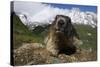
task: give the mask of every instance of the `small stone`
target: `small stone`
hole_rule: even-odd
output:
[[[88,37],[89,36],[93,35],[91,33],[87,33]]]

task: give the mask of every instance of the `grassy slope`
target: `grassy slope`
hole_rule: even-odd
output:
[[[81,40],[83,41],[83,45],[81,45],[81,48],[88,49],[88,48],[92,48],[94,50],[98,49],[97,48],[97,32],[96,28],[92,28],[91,26],[87,25],[75,25],[75,27],[79,35]],[[91,35],[90,37],[88,34],[89,32]]]
[[[12,20],[13,20],[12,24],[13,22],[13,40],[14,48],[19,48],[17,47],[22,46],[20,45],[24,42],[34,42],[33,38],[34,40],[32,32],[28,30],[28,28],[23,24],[19,18],[19,17],[14,14],[11,16],[13,16]]]

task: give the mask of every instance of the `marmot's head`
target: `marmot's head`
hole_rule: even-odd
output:
[[[78,34],[77,34],[76,30],[72,24],[71,19],[70,17],[62,15],[56,15],[55,19],[52,24],[53,28],[54,29],[56,33],[61,33],[65,35],[65,36],[69,38],[74,36],[78,38],[79,38]]]
[[[57,15],[55,18],[54,22],[53,23],[54,28],[56,32],[67,33],[65,34],[69,36],[72,30],[73,26],[72,26],[70,17],[62,15]]]

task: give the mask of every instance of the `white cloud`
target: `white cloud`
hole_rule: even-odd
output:
[[[44,9],[46,5],[44,5],[40,3],[32,2],[20,1],[14,1],[14,11],[16,12],[23,13],[27,13],[31,16],[32,16]]]
[[[40,22],[41,24],[44,23],[51,23],[54,19],[54,17],[58,14],[66,15],[67,16],[71,17],[73,23],[83,24],[87,24],[93,26],[91,27],[95,27],[97,23],[97,14],[92,12],[83,12],[79,10],[81,9],[77,8],[73,8],[69,10],[70,9],[63,9],[59,8],[55,7],[57,8],[51,6],[51,5],[39,3],[29,2],[25,3],[27,2],[15,2],[15,6],[14,9],[15,7],[15,12],[28,13],[29,15],[28,16],[29,18],[30,16],[29,21],[33,23],[36,22]]]

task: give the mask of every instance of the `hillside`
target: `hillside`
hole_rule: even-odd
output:
[[[17,15],[14,14],[16,13],[12,13],[12,19],[13,23],[12,21],[13,25],[13,47],[15,48],[19,48],[17,47],[21,46],[22,43],[27,42],[33,42],[33,35],[31,31],[29,30],[28,29],[21,21]]]

